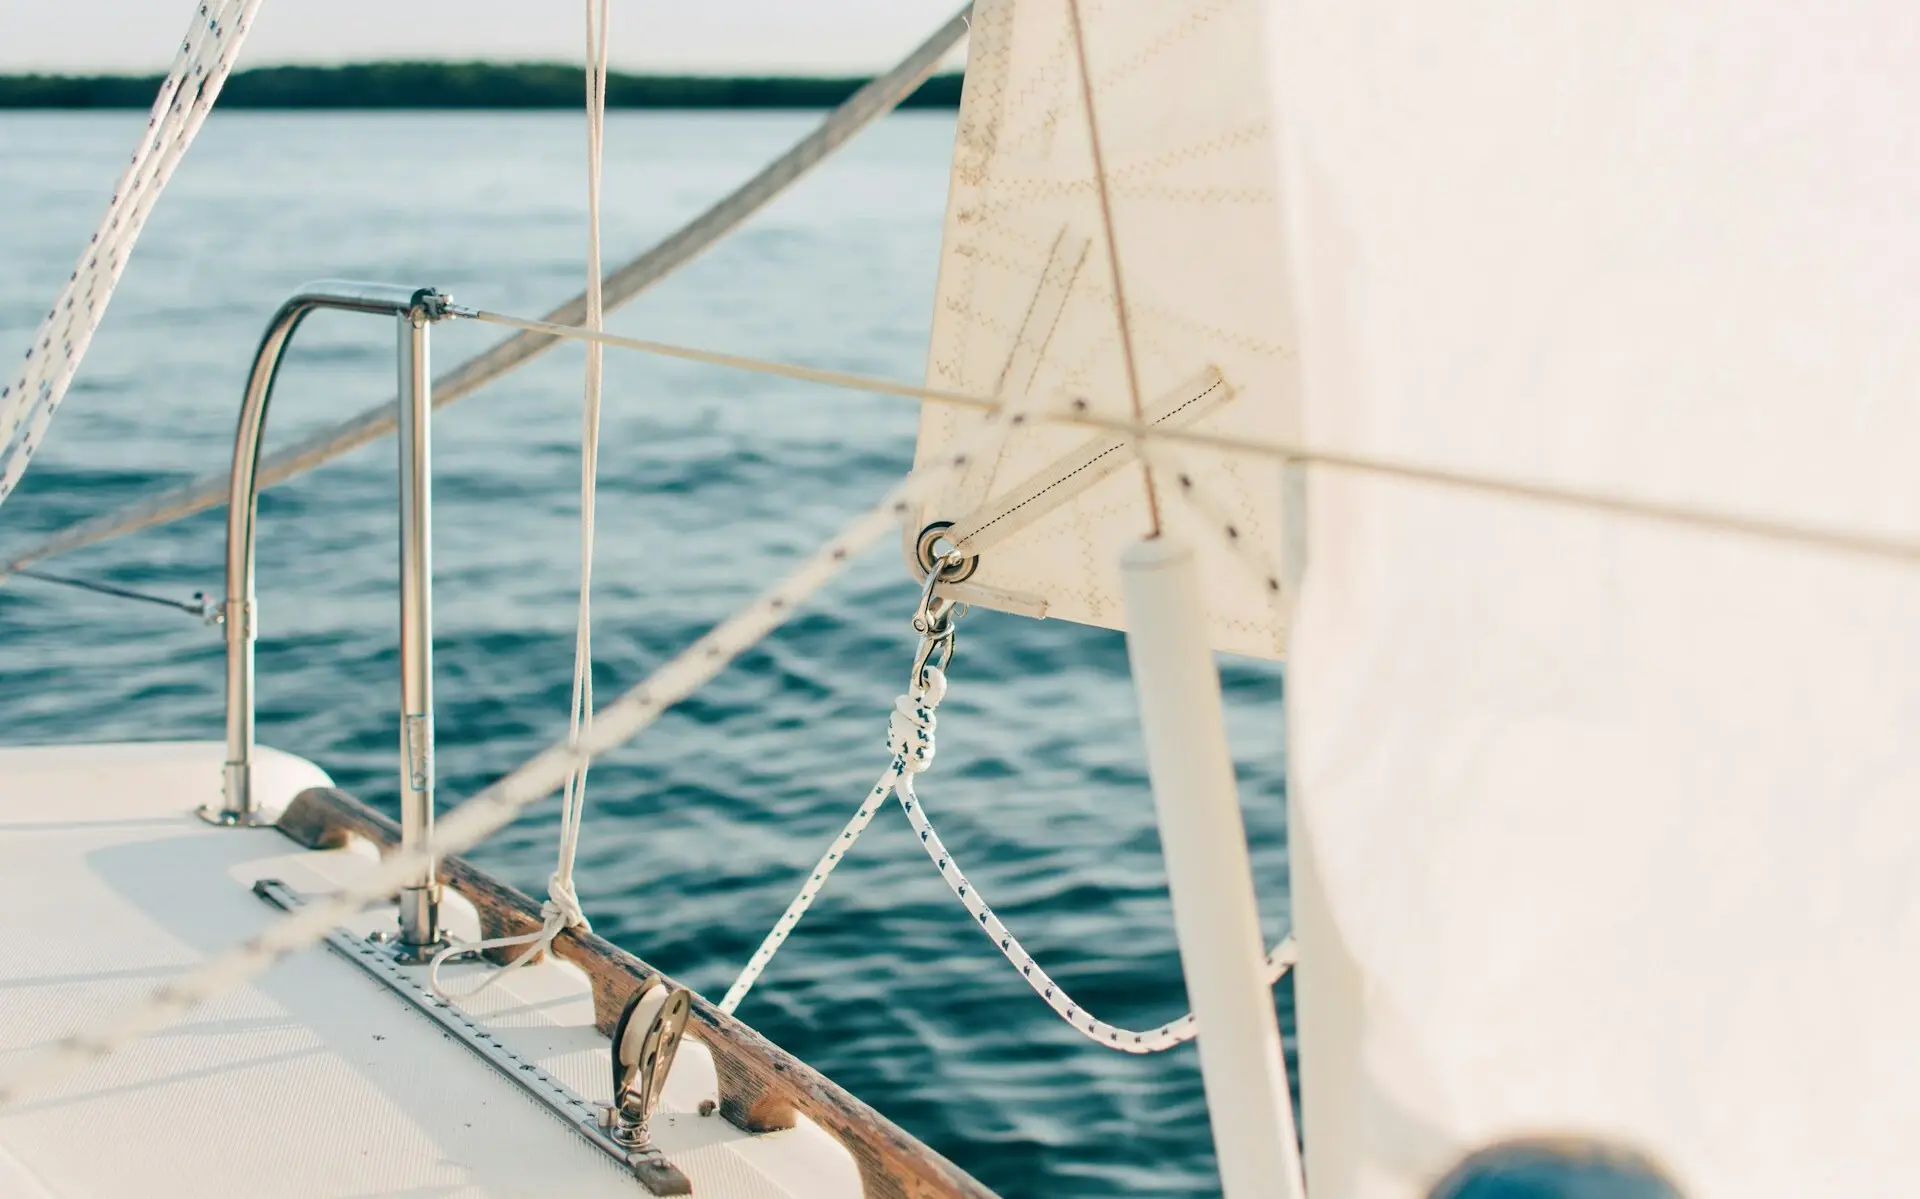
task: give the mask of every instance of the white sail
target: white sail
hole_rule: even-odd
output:
[[[1276,201],[1260,0],[1114,0],[1081,8],[1144,419],[1209,432],[1270,438],[1294,432],[1297,419]],[[1133,411],[1069,8],[1065,0],[981,0],[974,10],[927,376],[930,386],[1059,408],[1079,398],[1098,416],[1130,420]],[[933,522],[950,522],[961,551],[979,556],[978,569],[953,596],[1003,609],[1120,628],[1118,553],[1150,527],[1140,466],[1116,439],[1082,427],[1029,425],[956,476],[909,521],[908,542]],[[1275,657],[1284,645],[1279,609],[1261,583],[1279,556],[1279,472],[1275,465],[1189,448],[1170,452],[1173,471],[1195,481],[1198,505],[1171,498],[1160,506],[1170,527],[1205,519],[1234,524],[1244,549],[1234,556],[1200,533],[1213,645],[1221,649]],[[976,410],[929,402],[923,410],[917,462],[938,460],[968,441],[983,416]]]
[[[1920,1049],[1911,997],[1920,991],[1920,571],[1907,564],[1318,467],[1311,468],[1306,572],[1288,678],[1306,1157],[1314,1194],[1408,1199],[1471,1148],[1517,1134],[1591,1133],[1650,1151],[1697,1197],[1920,1194],[1911,1120],[1920,1106]],[[1920,533],[1920,8],[1863,0],[1812,8],[1775,0],[1738,5],[1281,0],[1270,42],[1300,325],[1306,437],[1321,446],[1898,536]]]

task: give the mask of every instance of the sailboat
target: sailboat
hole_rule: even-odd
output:
[[[310,286],[274,315],[255,361],[230,469],[10,552],[4,570],[227,501],[228,742],[0,750],[0,879],[15,921],[0,1005],[0,1188],[29,1195],[145,1191],[981,1195],[981,1184],[730,1015],[869,821],[897,805],[971,924],[1097,1052],[1197,1043],[1225,1195],[1401,1199],[1601,1193],[1642,1196],[1911,1195],[1920,1185],[1905,1131],[1920,1083],[1902,1002],[1920,950],[1912,724],[1920,589],[1916,299],[1920,118],[1909,94],[1920,15],[1860,0],[1807,16],[1774,0],[1736,10],[1261,0],[979,0],[783,159],[674,238],[540,319],[466,308],[422,280]],[[914,470],[893,493],[637,688],[599,706],[579,691],[569,738],[437,815],[432,781],[430,452],[432,412],[564,338],[899,395],[922,405]],[[539,800],[573,797],[587,761],[640,731],[801,605],[866,543],[895,535],[919,596],[883,773],[727,996],[713,1004],[589,931],[563,868],[543,905],[456,856]],[[1124,1031],[1067,997],[973,889],[918,800],[958,629],[971,607],[1126,629],[1193,1018]],[[914,85],[965,32],[970,43],[925,381],[889,381],[606,333],[601,314],[694,254]],[[252,512],[256,489],[398,426],[401,448],[403,702],[395,727],[400,823],[333,787],[320,766],[253,744]],[[145,214],[214,98],[258,2],[201,5],[128,179],[0,409],[8,489],[60,401]],[[1292,939],[1262,946],[1213,654],[1286,659]],[[280,354],[309,310],[373,313],[397,329],[400,400],[263,461],[257,443]],[[485,320],[517,332],[446,376],[428,367],[435,324]],[[1269,987],[1292,965],[1300,1014],[1297,1123]]]

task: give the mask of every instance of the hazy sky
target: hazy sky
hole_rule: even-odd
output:
[[[958,9],[961,0],[612,0],[610,57],[619,68],[654,70],[870,71],[888,66]],[[582,56],[584,0],[265,0],[242,55],[242,65],[388,58],[572,60]],[[63,72],[164,69],[199,0],[0,0],[0,71],[51,70]]]

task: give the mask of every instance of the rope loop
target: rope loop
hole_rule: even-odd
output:
[[[946,692],[946,677],[938,666],[927,665],[923,672],[924,684],[913,691],[896,698],[894,711],[889,721],[888,748],[902,771],[909,774],[923,773],[932,765],[935,752],[935,710]]]
[[[524,934],[449,945],[436,953],[429,963],[428,982],[431,989],[445,1000],[454,1001],[474,998],[504,979],[521,966],[528,964],[551,947],[554,940],[568,925],[551,900],[543,906],[543,926],[538,930]],[[487,950],[524,945],[530,947],[499,969],[489,972],[478,984],[464,990],[453,990],[442,984],[439,973],[445,963],[456,958],[479,957]]]
[[[1137,1031],[1118,1027],[1089,1014],[1035,961],[969,882],[935,831],[915,790],[915,778],[930,769],[935,753],[935,711],[947,693],[948,679],[939,666],[916,667],[916,686],[896,699],[887,730],[891,763],[829,848],[719,1005],[721,1012],[733,1012],[818,895],[825,882],[891,792],[926,853],[968,913],[971,920],[1057,1015],[1093,1042],[1121,1052],[1143,1054],[1168,1050],[1195,1037],[1199,1027],[1191,1012],[1151,1030]],[[1275,983],[1295,962],[1295,944],[1291,935],[1275,946],[1266,957],[1266,978]],[[923,639],[921,654],[936,638]]]
[[[570,928],[585,932],[591,931],[591,926],[581,907],[570,876],[557,871],[549,880],[549,896],[542,906],[542,927],[534,932],[449,946],[435,954],[429,965],[429,985],[433,991],[448,1000],[469,999],[483,993],[518,968],[531,962],[550,949],[560,933]],[[525,945],[529,947],[499,970],[491,972],[478,984],[463,991],[452,990],[442,984],[438,973],[448,960],[479,955],[487,950]]]

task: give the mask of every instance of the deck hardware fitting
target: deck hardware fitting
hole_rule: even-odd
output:
[[[399,945],[391,933],[379,932],[366,937],[344,928],[334,928],[323,942],[442,1029],[601,1151],[621,1162],[652,1195],[692,1195],[691,1182],[651,1143],[647,1130],[686,1022],[691,996],[682,988],[655,987],[631,1003],[614,1043],[621,1046],[629,1017],[642,998],[662,992],[634,1044],[635,1056],[627,1108],[638,1119],[624,1134],[637,1143],[623,1141],[619,1118],[604,1105],[590,1103],[535,1063],[514,1051],[460,1008],[427,987],[425,971],[405,965],[395,956]],[[254,895],[289,913],[304,906],[304,897],[280,879],[260,879],[253,886]],[[621,1078],[621,1056],[615,1056],[616,1085]]]

